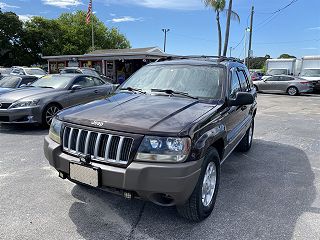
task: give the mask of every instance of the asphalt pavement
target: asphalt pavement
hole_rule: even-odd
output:
[[[179,217],[174,207],[169,208],[157,206],[151,203],[138,200],[129,200],[95,189],[78,186],[66,180],[59,179],[56,171],[50,167],[43,154],[43,139],[48,131],[31,126],[18,126],[0,125],[0,239],[111,239],[261,239],[320,239],[320,95],[291,97],[284,95],[258,94],[258,112],[255,123],[254,143],[249,153],[233,153],[222,166],[222,178],[215,208],[212,215],[202,223],[193,223]]]

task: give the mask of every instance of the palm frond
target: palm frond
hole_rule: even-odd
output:
[[[237,13],[232,10],[231,13],[231,19],[240,23],[240,17]],[[224,9],[223,11],[226,15],[227,17],[228,13],[228,9]]]

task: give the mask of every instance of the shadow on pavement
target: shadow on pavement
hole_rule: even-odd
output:
[[[38,125],[28,124],[6,124],[2,123],[4,124],[0,124],[0,133],[19,135],[44,135],[48,133],[49,129],[46,129]]]
[[[310,207],[317,193],[313,184],[314,176],[308,159],[305,153],[301,150],[292,146],[259,140],[255,140],[254,145],[248,154],[236,153],[232,154],[222,167],[222,177],[216,205],[212,215],[206,220],[200,223],[193,223],[183,219],[178,216],[175,208],[165,208],[138,200],[128,201],[121,197],[90,188],[75,186],[72,191],[72,195],[79,200],[72,205],[69,211],[69,216],[76,226],[79,234],[85,239],[291,239],[299,217],[305,212],[316,211]]]

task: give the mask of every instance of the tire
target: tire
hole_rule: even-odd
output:
[[[254,87],[256,90],[256,92],[259,92],[259,90],[257,86],[255,84]]]
[[[219,186],[220,178],[220,158],[216,148],[210,147],[207,152],[203,162],[201,172],[196,186],[193,192],[190,197],[184,205],[177,206],[177,210],[180,215],[185,218],[192,221],[199,222],[203,220],[209,216],[213,210],[215,204]],[[210,169],[215,170],[215,177],[213,171],[212,173],[213,175],[206,174]],[[205,185],[205,175],[207,180],[206,184],[211,183],[212,184],[211,188],[207,185]],[[203,199],[203,193],[206,192],[205,186],[207,186],[207,193]],[[215,182],[211,181],[210,183],[209,179],[215,180]],[[209,175],[212,178],[208,178]]]
[[[299,95],[299,92],[297,88],[292,86],[293,87],[289,87],[287,90],[288,95],[293,96]]]
[[[240,151],[241,152],[245,152],[249,151],[252,145],[254,129],[254,121],[253,119],[249,129],[247,131],[245,135],[238,145],[236,150]]]
[[[42,126],[46,128],[49,128],[53,117],[63,108],[57,104],[48,104],[43,111],[42,116]]]

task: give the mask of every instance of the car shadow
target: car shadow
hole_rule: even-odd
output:
[[[232,154],[222,166],[222,174],[219,192],[215,208],[212,215],[201,223],[190,222],[178,216],[175,208],[160,207],[151,203],[138,200],[129,200],[95,189],[76,185],[72,190],[72,195],[77,199],[70,208],[69,216],[77,228],[77,232],[85,239],[291,239],[299,217],[306,212],[316,212],[320,209],[313,209],[311,205],[317,193],[313,184],[314,178],[307,155],[301,150],[292,146],[271,142],[256,139],[250,152],[245,154],[239,153]]]
[[[28,124],[7,124],[3,123],[1,124],[0,125],[0,133],[18,135],[44,135],[48,134],[49,129],[44,128],[38,125]]]

